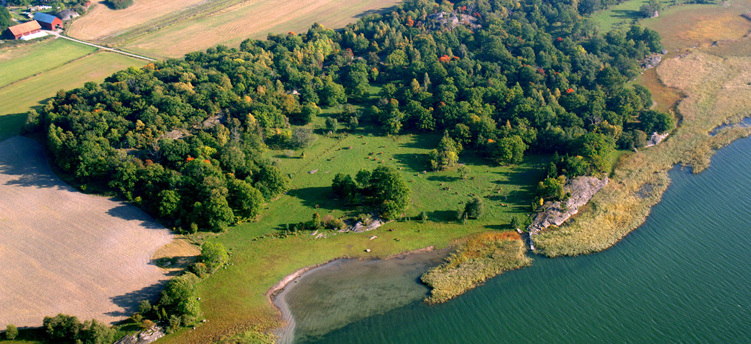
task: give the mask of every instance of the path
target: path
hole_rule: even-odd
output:
[[[106,47],[92,43],[76,39],[66,36],[54,31],[44,30],[48,33],[54,35],[58,37],[94,47],[104,50],[124,55],[135,58],[146,60],[152,62],[158,61],[155,59],[151,58],[126,52],[116,49]]]

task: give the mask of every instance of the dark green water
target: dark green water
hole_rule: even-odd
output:
[[[552,259],[536,257],[533,267],[504,274],[453,301],[437,306],[427,306],[417,301],[384,313],[358,320],[322,335],[310,336],[298,335],[298,342],[313,343],[673,343],[751,343],[751,190],[751,139],[738,141],[716,153],[709,169],[696,176],[675,168],[670,174],[673,182],[644,225],[614,247],[601,253],[581,257]],[[304,315],[305,303],[292,307],[292,314]]]

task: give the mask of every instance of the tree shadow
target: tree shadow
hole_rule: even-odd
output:
[[[444,182],[453,182],[457,181],[461,179],[460,177],[450,176],[434,176],[436,175],[427,177],[427,180],[431,181]]]
[[[435,210],[437,211],[428,212],[428,218],[432,221],[436,222],[440,222],[457,221],[457,210]]]
[[[56,177],[46,159],[43,148],[35,141],[31,139],[18,136],[0,142],[0,174],[12,176],[18,176],[18,178],[12,180],[8,180],[4,185],[41,188],[53,188],[75,190]]]
[[[361,18],[366,17],[370,15],[387,13],[392,11],[396,9],[396,6],[389,6],[391,7],[387,7],[378,9],[373,9],[367,10],[361,13],[354,16],[354,18]]]
[[[507,230],[511,229],[510,225],[508,224],[495,224],[493,225],[486,225],[483,227],[489,229],[494,230]]]
[[[309,187],[305,188],[294,189],[287,192],[287,195],[301,199],[304,206],[309,207],[314,210],[317,209],[332,210],[338,207],[339,203],[340,202],[333,198],[330,187]],[[329,178],[333,179],[332,175],[328,174]]]
[[[159,294],[165,287],[168,281],[169,280],[164,280],[149,286],[145,287],[138,290],[132,291],[122,295],[115,296],[110,298],[113,303],[123,310],[108,312],[104,314],[115,317],[129,316],[138,311],[138,306],[141,301],[147,300],[153,304],[158,301]]]
[[[128,221],[140,221],[139,226],[150,229],[155,229],[160,230],[165,229],[164,227],[139,208],[131,204],[125,203],[125,202],[115,198],[110,198],[110,201],[118,203],[118,205],[108,210],[106,214]]]
[[[423,154],[394,154],[393,157],[399,162],[396,164],[405,167],[408,172],[417,172],[422,173],[422,171],[427,171],[429,166],[429,159],[427,155]]]
[[[617,9],[612,10],[612,14],[613,13],[612,17],[616,18],[625,19],[638,19],[641,17],[639,11],[631,10]]]

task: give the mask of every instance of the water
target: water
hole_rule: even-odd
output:
[[[751,210],[751,139],[734,142],[716,154],[709,169],[697,175],[678,169],[671,171],[672,184],[643,226],[612,248],[601,253],[581,257],[550,259],[537,257],[532,267],[507,273],[491,280],[483,286],[443,305],[428,306],[416,301],[384,313],[357,320],[319,336],[299,339],[303,343],[528,343],[746,343],[751,341]]]
[[[429,269],[442,263],[448,252],[447,249],[403,256],[386,260],[357,260],[351,259],[335,261],[304,274],[278,295],[275,303],[283,310],[283,314],[289,322],[289,309],[294,317],[292,326],[280,331],[281,343],[310,340],[357,321],[420,301],[428,295],[430,289],[419,283],[420,276]]]

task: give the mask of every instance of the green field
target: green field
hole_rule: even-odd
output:
[[[101,82],[106,77],[119,70],[132,66],[142,66],[143,61],[118,54],[105,52],[97,52],[84,57],[75,57],[72,61],[62,64],[55,68],[37,74],[4,87],[0,88],[0,117],[0,140],[18,134],[26,118],[26,112],[36,106],[43,105],[46,99],[52,96],[61,89],[70,89],[83,86],[85,82],[92,81]],[[33,68],[40,63],[36,60],[22,59],[24,60],[12,60],[3,63],[13,63],[15,67],[20,69]],[[71,51],[67,45],[61,45],[65,52]],[[29,47],[37,47],[33,45]]]
[[[483,160],[468,153],[462,155],[461,161],[473,170],[467,180],[461,180],[455,170],[423,173],[428,168],[427,153],[437,145],[439,136],[410,135],[390,137],[374,136],[364,132],[356,132],[340,139],[320,136],[313,146],[305,150],[306,159],[299,158],[299,150],[291,159],[281,151],[268,151],[269,156],[278,161],[282,170],[292,175],[292,190],[269,204],[259,222],[242,224],[217,237],[232,253],[232,265],[200,284],[202,307],[210,324],[166,338],[167,343],[199,343],[258,324],[264,329],[279,325],[276,311],[267,300],[265,292],[285,276],[303,267],[320,263],[339,257],[385,257],[392,254],[434,245],[446,247],[454,240],[474,233],[506,229],[512,215],[528,213],[532,197],[532,188],[543,176],[541,166],[545,159],[541,157],[530,157],[522,165],[512,167],[488,166]],[[412,191],[412,201],[406,215],[414,217],[424,210],[431,220],[425,224],[415,221],[393,222],[367,233],[339,233],[325,229],[326,238],[315,239],[310,232],[299,232],[295,235],[280,237],[287,225],[309,220],[316,210],[323,216],[357,216],[357,211],[330,197],[331,181],[336,173],[354,173],[363,168],[372,169],[383,164],[399,167]],[[480,220],[470,220],[464,225],[456,221],[456,212],[470,197],[470,193],[484,198],[485,214]],[[374,240],[368,240],[373,235],[379,236]]]
[[[73,60],[87,55],[98,49],[63,39],[56,39],[47,41],[42,43],[23,46],[13,49],[0,50],[0,89],[12,83],[37,74],[54,69]]]

